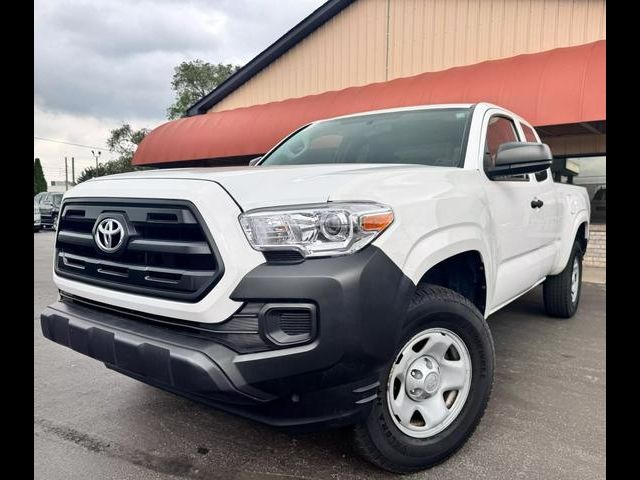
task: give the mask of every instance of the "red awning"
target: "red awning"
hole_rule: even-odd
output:
[[[491,61],[377,83],[293,99],[174,120],[155,128],[139,146],[133,160],[136,165],[263,154],[290,132],[307,123],[315,120],[364,111],[423,104],[491,102],[515,112],[536,126],[566,124],[602,120],[606,120],[605,81],[606,39],[594,43]]]

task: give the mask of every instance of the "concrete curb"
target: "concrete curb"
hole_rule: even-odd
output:
[[[583,270],[583,274],[582,278],[583,282],[587,283],[606,284],[606,267],[599,267],[585,266]]]

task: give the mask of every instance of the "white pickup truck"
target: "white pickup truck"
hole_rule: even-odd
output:
[[[378,466],[398,473],[428,468],[452,455],[474,431],[488,403],[494,375],[494,347],[486,317],[542,283],[545,309],[550,316],[568,318],[577,311],[581,288],[581,261],[588,242],[589,202],[585,188],[554,183],[550,173],[551,153],[524,119],[497,106],[482,103],[424,106],[363,113],[310,123],[287,137],[263,157],[246,167],[155,170],[98,178],[71,189],[63,199],[55,246],[54,279],[61,297],[40,315],[45,337],[105,363],[107,367],[147,383],[268,424],[298,430],[351,424],[356,449]]]

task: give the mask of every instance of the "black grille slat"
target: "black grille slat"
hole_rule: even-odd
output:
[[[60,217],[56,245],[56,274],[109,288],[154,296],[190,301],[198,301],[221,279],[224,267],[214,241],[197,211],[188,201],[165,201],[108,199],[70,199],[63,204]],[[130,235],[125,246],[115,253],[106,253],[97,248],[93,235],[93,227],[100,215],[110,213],[118,214],[127,219]]]
[[[136,205],[129,203],[125,200],[118,199],[114,199],[112,204],[103,203],[87,204],[69,207],[64,213],[72,218],[83,218],[95,220],[101,213],[108,212],[119,213],[126,212],[128,217],[131,222],[137,222],[146,223],[151,221],[155,223],[187,224],[194,225],[198,225],[198,221],[192,212],[187,208],[173,206],[169,204],[163,205],[159,204],[155,205]],[[70,202],[76,200],[69,200],[66,205]],[[84,214],[80,215],[81,210]]]
[[[128,249],[134,251],[147,251],[182,254],[211,254],[211,250],[209,246],[206,242],[193,242],[134,238],[129,242]],[[95,243],[92,233],[86,233],[66,230],[59,232],[58,241],[69,244],[93,247]]]
[[[57,241],[68,244],[78,245],[89,246],[93,247],[94,243],[93,236],[89,233],[85,233],[73,231],[59,231]]]
[[[311,313],[307,311],[297,312],[285,312],[280,313],[279,323],[281,330],[289,335],[296,335],[309,333],[312,329],[312,322]]]
[[[133,239],[129,245],[129,250],[135,250],[161,252],[168,253],[191,254],[211,254],[211,250],[209,246],[206,242],[167,241],[150,239]]]

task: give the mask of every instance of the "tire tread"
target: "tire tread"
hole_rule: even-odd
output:
[[[573,261],[576,255],[580,255],[581,251],[579,244],[575,242],[568,262],[563,271],[556,275],[547,277],[543,285],[543,298],[545,310],[549,316],[559,318],[571,318],[578,308],[572,304],[570,292],[571,288],[571,277],[573,265]],[[582,276],[582,264],[580,267],[580,273]]]
[[[361,424],[355,426],[353,430],[353,441],[356,452],[371,463],[385,470],[396,473],[410,473],[420,471],[443,463],[458,451],[474,433],[484,414],[491,395],[493,385],[491,382],[488,393],[481,406],[479,413],[475,419],[465,439],[453,448],[446,452],[441,457],[425,466],[421,465],[413,467],[398,464],[388,459],[375,445],[365,425]],[[410,302],[409,310],[427,301],[435,300],[459,304],[471,309],[482,322],[487,332],[489,332],[489,328],[483,316],[471,301],[454,291],[444,287],[430,284],[419,284]],[[496,355],[492,337],[489,335],[492,356]]]

